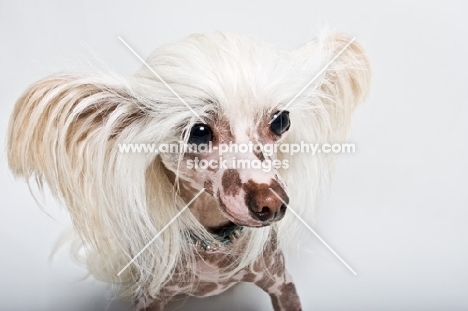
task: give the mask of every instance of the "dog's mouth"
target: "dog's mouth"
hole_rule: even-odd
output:
[[[230,221],[226,222],[228,223],[222,225],[213,227],[209,227],[207,228],[210,233],[216,235],[220,235],[224,232],[232,230],[234,228],[240,227],[234,223]]]
[[[214,227],[206,228],[213,236],[218,242],[218,244],[212,244],[192,234],[190,236],[191,243],[196,247],[203,250],[208,251],[217,251],[219,246],[224,245],[224,246],[235,243],[236,241],[242,237],[245,231],[246,227],[237,225],[232,222],[229,222],[226,224]]]

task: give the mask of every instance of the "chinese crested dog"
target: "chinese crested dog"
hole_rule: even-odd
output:
[[[328,34],[292,50],[283,50],[233,33],[216,33],[207,35],[195,34],[182,41],[160,47],[147,60],[147,64],[133,76],[126,77],[107,73],[63,73],[50,76],[31,85],[17,102],[10,122],[8,145],[9,164],[14,173],[42,187],[47,184],[53,194],[70,212],[74,228],[86,248],[88,269],[99,279],[126,284],[135,299],[135,310],[162,310],[167,302],[177,294],[200,296],[216,295],[239,282],[252,282],[270,295],[274,310],[302,310],[292,277],[287,273],[281,247],[296,227],[294,216],[288,213],[288,205],[308,220],[333,165],[333,156],[282,152],[266,152],[261,148],[224,148],[221,155],[221,146],[283,144],[302,142],[331,143],[343,141],[349,126],[351,114],[368,93],[370,73],[368,60],[361,46],[344,34]],[[181,145],[181,142],[195,148],[146,152],[127,152],[121,148],[124,144]],[[197,147],[208,144],[211,150],[199,151]],[[253,166],[237,166],[238,160]]]

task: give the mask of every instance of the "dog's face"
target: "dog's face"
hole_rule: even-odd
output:
[[[204,188],[217,204],[211,204],[210,208],[219,210],[226,219],[238,225],[255,227],[266,226],[284,217],[289,200],[285,184],[278,173],[278,169],[282,163],[275,152],[264,152],[263,146],[267,145],[272,146],[279,143],[287,134],[291,124],[290,116],[288,111],[277,111],[273,113],[264,113],[254,118],[234,119],[229,120],[227,117],[215,116],[208,122],[195,124],[186,135],[188,144],[182,159],[166,158],[165,164],[179,177],[184,186],[199,189]]]
[[[238,225],[256,227],[267,226],[284,217],[289,201],[285,182],[280,173],[286,166],[277,150],[266,150],[261,146],[278,144],[286,138],[291,128],[290,116],[295,112],[283,111],[282,107],[303,87],[303,80],[292,67],[296,66],[293,53],[284,53],[242,37],[218,34],[212,36],[194,35],[181,45],[162,48],[149,58],[148,63],[167,79],[176,92],[201,116],[195,120],[186,107],[181,108],[193,119],[173,125],[176,131],[171,139],[185,142],[195,150],[181,150],[177,153],[160,155],[164,166],[170,171],[172,182],[179,182],[182,196],[187,203],[204,187],[206,193],[190,206],[192,212],[198,208],[194,205],[203,205],[203,216],[195,215],[203,225],[208,226],[202,217],[214,217],[222,223],[231,222]],[[143,69],[138,75],[153,80],[155,75]],[[174,105],[182,106],[178,99]]]
[[[163,163],[182,183],[181,189],[190,193],[183,198],[187,202],[203,187],[213,200],[204,202],[204,216],[210,211],[222,214],[225,219],[242,226],[265,226],[279,220],[284,216],[289,199],[285,183],[278,171],[285,173],[285,164],[277,158],[277,152],[263,153],[257,148],[244,148],[257,144],[264,145],[278,143],[291,133],[291,137],[315,137],[311,133],[316,133],[315,138],[326,135],[324,129],[329,127],[328,122],[335,122],[334,105],[322,98],[333,98],[334,91],[351,99],[359,91],[354,89],[358,84],[348,76],[355,75],[353,71],[343,75],[331,74],[329,79],[322,80],[296,99],[297,93],[311,80],[312,72],[321,70],[321,61],[315,61],[313,55],[321,55],[320,50],[314,43],[290,52],[283,52],[241,37],[218,34],[213,36],[195,35],[179,45],[166,47],[155,52],[148,60],[151,67],[163,75],[182,98],[190,101],[189,105],[202,115],[195,122],[186,107],[182,107],[192,119],[173,126],[183,130],[174,134],[175,140],[182,140],[194,146],[210,145],[212,150],[199,150],[182,152],[172,155],[162,155]],[[144,69],[137,75],[154,80],[154,74]],[[346,111],[338,116],[344,127],[350,112]],[[333,42],[341,48],[347,43],[345,39],[337,37]],[[289,102],[295,100],[289,112],[283,110]],[[291,117],[296,118],[297,128],[291,128]],[[172,105],[183,106],[177,98]],[[333,112],[328,115],[327,108]],[[315,120],[315,125],[310,124]]]

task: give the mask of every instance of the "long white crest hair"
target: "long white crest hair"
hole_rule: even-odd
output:
[[[171,276],[177,263],[183,262],[187,270],[194,269],[194,258],[186,238],[190,231],[206,239],[213,238],[189,211],[185,212],[145,250],[122,275],[116,275],[172,218],[186,203],[178,195],[178,188],[168,181],[162,156],[156,153],[120,153],[118,145],[122,143],[169,143],[179,141],[199,119],[145,67],[133,76],[127,77],[105,73],[59,73],[40,80],[29,87],[17,102],[9,126],[8,151],[9,164],[14,173],[42,187],[46,183],[53,194],[70,212],[74,227],[87,249],[87,265],[92,274],[101,279],[114,282],[131,282],[133,291],[144,288],[156,293]],[[215,33],[208,35],[192,35],[186,40],[158,48],[148,59],[149,64],[202,118],[209,120],[213,114],[222,114],[230,118],[244,118],[279,109],[292,99],[329,60],[351,39],[340,34],[325,35],[291,51],[282,51],[272,46],[230,33]],[[370,80],[369,62],[360,45],[354,42],[329,67],[289,108],[292,126],[285,142],[340,142],[345,138],[353,109],[367,96]],[[294,155],[282,154],[280,158],[289,160],[290,167],[279,172],[288,185],[291,206],[306,219],[310,219],[316,202],[333,166],[328,157],[299,154]],[[246,231],[247,247],[226,277],[251,264],[260,255],[273,227],[259,228],[250,228]],[[295,218],[286,212],[286,216],[275,228],[281,241],[287,241],[292,235]]]

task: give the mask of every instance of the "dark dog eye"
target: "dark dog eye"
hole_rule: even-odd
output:
[[[211,129],[208,125],[204,124],[197,124],[192,127],[192,128],[190,132],[190,136],[188,140],[189,144],[207,144],[211,141],[213,140],[213,133]]]
[[[290,123],[289,112],[287,111],[281,111],[283,112],[278,112],[273,116],[273,120],[270,125],[270,127],[271,131],[277,135],[281,135],[285,132],[290,128]]]

